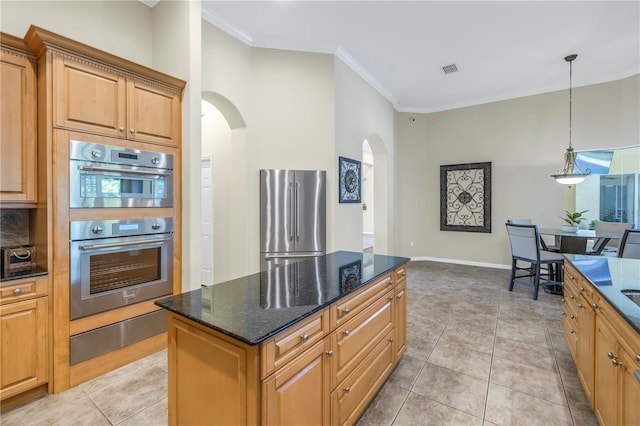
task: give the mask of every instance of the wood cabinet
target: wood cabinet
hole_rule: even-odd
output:
[[[330,349],[329,340],[323,339],[265,380],[262,385],[262,423],[268,425],[329,425],[330,406],[329,401],[330,389],[330,377],[329,358],[327,354]]]
[[[54,126],[58,127],[131,140],[171,146],[179,146],[181,128],[181,108],[180,91],[170,87],[123,72],[116,68],[66,56],[55,56],[54,61]]]
[[[48,316],[47,277],[41,277],[36,279],[23,279],[1,283],[2,294],[0,302],[0,400],[5,400],[46,383],[48,379]]]
[[[2,45],[0,49],[0,131],[0,204],[14,203],[35,205],[37,201],[36,150],[36,84],[35,59],[16,50],[6,47],[5,43],[13,40],[9,35],[0,34]]]
[[[579,377],[589,401],[593,404],[595,363],[594,359],[595,349],[595,304],[590,286],[575,269],[568,265],[565,268],[565,337],[575,361]]]
[[[406,347],[406,270],[403,265],[399,270],[384,275],[372,283],[256,345],[249,345],[175,313],[169,311],[169,424],[246,424],[280,425],[325,424],[354,424],[390,375]]]
[[[600,296],[593,286],[570,265],[565,266],[565,297],[564,301],[565,329],[565,336],[578,370],[578,374],[600,425],[640,425],[640,336],[605,299]]]

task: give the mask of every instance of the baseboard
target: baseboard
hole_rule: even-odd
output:
[[[469,261],[457,259],[438,258],[430,257],[411,257],[411,261],[430,261],[442,263],[460,264],[461,265],[475,266],[487,268],[500,269],[510,270],[512,265],[506,265],[489,263]]]

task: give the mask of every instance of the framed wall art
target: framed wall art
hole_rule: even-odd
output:
[[[339,203],[361,203],[361,162],[343,157],[339,157]]]
[[[484,162],[480,163],[472,163],[440,166],[440,231],[459,231],[491,233],[491,162]]]

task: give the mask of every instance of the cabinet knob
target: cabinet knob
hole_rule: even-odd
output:
[[[309,335],[305,333],[306,334],[301,335],[301,339],[304,341],[308,341],[309,337]]]
[[[348,314],[350,311],[348,307],[347,307],[343,309],[342,308],[342,312],[345,314]]]
[[[125,128],[124,127],[120,127],[119,131],[122,132],[126,131],[125,130]]]
[[[571,319],[576,319],[576,316],[572,314],[570,316]]]
[[[623,363],[618,361],[616,357],[612,358],[614,359],[611,359],[612,364],[616,367],[624,365],[623,364]]]
[[[347,336],[350,334],[350,331],[348,330],[344,330],[343,333],[346,337]]]
[[[585,290],[585,288],[583,287],[581,287],[579,288],[580,292],[584,292]]]
[[[22,289],[18,288],[14,289],[13,293],[16,295],[18,295],[22,293]]]
[[[577,332],[575,330],[571,329],[570,332],[571,334],[575,334]]]
[[[332,357],[333,355],[333,351],[331,350],[327,350],[329,351],[326,351],[327,356]]]
[[[389,300],[391,300],[389,301],[393,300],[393,296],[389,296],[388,299]]]
[[[599,306],[595,303],[594,303],[590,305],[592,306],[591,307],[594,309],[598,309]]]
[[[130,130],[130,134],[133,134],[131,135],[135,134],[135,129],[131,128]]]
[[[640,363],[640,354],[636,354],[635,356],[635,360]]]
[[[349,393],[350,391],[350,386],[345,386],[343,389],[343,390],[345,393]]]
[[[388,342],[393,343],[394,339],[393,338],[389,338],[388,341]]]
[[[582,303],[578,303],[578,307],[580,308],[584,308],[584,305]]]
[[[608,352],[607,355],[608,358],[611,359],[615,358],[615,356],[612,352]]]
[[[389,281],[389,285],[393,285],[393,281],[391,278]]]

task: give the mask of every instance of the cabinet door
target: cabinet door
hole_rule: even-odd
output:
[[[618,424],[617,412],[618,404],[618,393],[617,368],[611,361],[617,354],[618,347],[616,339],[604,321],[598,315],[596,318],[596,341],[595,364],[595,389],[600,390],[595,392],[594,411],[599,423],[603,426],[614,425]]]
[[[276,372],[263,382],[262,389],[262,424],[269,425],[324,425],[329,424],[330,406],[330,372],[328,361],[329,344],[328,339],[324,339],[299,356],[286,366]]]
[[[27,58],[5,52],[0,52],[0,198],[0,202],[9,202],[36,203],[36,93],[34,64]]]
[[[594,379],[595,367],[594,357],[595,351],[595,312],[585,299],[579,295],[577,326],[578,324],[577,357],[577,364],[578,374],[589,401],[593,404]]]
[[[47,381],[47,344],[47,297],[35,299],[11,304],[0,307],[0,329],[1,333],[0,350],[0,368],[1,376],[0,399],[4,399],[39,385]]]
[[[126,82],[124,77],[106,68],[100,68],[90,64],[77,62],[69,58],[54,57],[54,92],[53,113],[55,126],[114,137],[125,138],[126,120],[125,110],[126,106]]]
[[[620,371],[619,376],[621,383],[619,389],[622,394],[620,398],[620,425],[640,425],[640,368],[637,363],[627,353],[623,351],[620,360],[622,364],[619,364]]]
[[[406,329],[407,315],[407,288],[406,281],[403,281],[396,286],[395,295],[395,325],[394,323],[395,331],[395,341],[396,363],[406,350],[407,328]]]
[[[128,122],[127,137],[134,140],[172,146],[176,147],[181,135],[181,107],[179,95],[168,90],[166,91],[138,81],[130,79],[127,86],[127,93],[128,101],[127,110]]]

